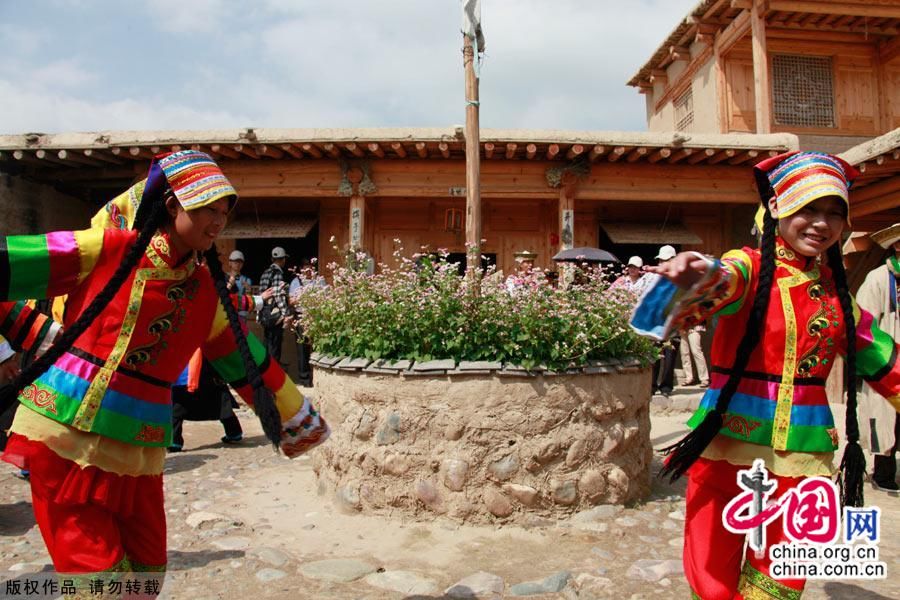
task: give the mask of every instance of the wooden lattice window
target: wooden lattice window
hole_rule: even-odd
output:
[[[694,114],[693,105],[692,88],[688,87],[686,91],[676,98],[673,103],[675,115],[675,131],[690,131],[694,121]]]
[[[774,119],[777,124],[806,127],[831,128],[835,127],[834,111],[834,93],[832,61],[830,57],[824,57],[793,55],[774,55],[772,61],[774,112]]]

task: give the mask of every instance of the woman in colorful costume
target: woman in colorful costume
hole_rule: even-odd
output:
[[[737,485],[737,471],[747,469],[762,457],[779,495],[799,485],[806,476],[833,476],[833,456],[839,441],[824,386],[836,354],[845,355],[848,367],[846,436],[848,444],[840,467],[843,502],[854,507],[862,504],[862,482],[865,466],[856,418],[856,376],[862,377],[900,410],[900,368],[893,340],[876,326],[870,314],[858,309],[849,292],[838,241],[849,220],[848,188],[857,171],[839,158],[820,153],[792,152],[763,161],[754,169],[765,212],[760,249],[747,247],[729,252],[714,262],[696,253],[681,253],[667,265],[650,269],[668,279],[646,294],[631,321],[636,330],[661,336],[705,322],[714,315],[720,316],[712,347],[712,382],[688,425],[694,430],[670,449],[663,472],[675,479],[687,472],[684,569],[695,596],[707,600],[731,598],[800,598],[805,580],[773,578],[768,552],[759,557],[749,546],[744,558],[744,535],[728,531],[721,520],[725,506],[744,490]],[[766,528],[767,546],[787,541],[779,518]]]
[[[25,369],[13,384],[24,407],[17,412],[3,460],[30,470],[34,513],[58,573],[93,574],[111,571],[153,572],[166,569],[166,533],[162,473],[172,428],[171,387],[198,345],[220,375],[256,410],[268,439],[291,458],[327,439],[328,426],[256,339],[245,334],[228,291],[214,242],[236,200],[236,192],[214,161],[205,154],[191,150],[160,155],[152,161],[147,179],[107,205],[95,219],[91,230],[0,238],[0,299],[48,298],[67,294],[63,333],[42,357]],[[197,266],[202,252],[209,267]]]

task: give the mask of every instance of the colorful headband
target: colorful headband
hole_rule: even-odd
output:
[[[161,199],[166,187],[170,187],[183,208],[188,211],[204,206],[223,198],[231,198],[230,209],[237,198],[237,193],[218,166],[207,154],[192,149],[172,153],[160,154],[153,159],[147,178],[139,182],[109,202],[95,214],[91,221],[91,228],[103,228],[132,229],[140,205],[144,197]]]
[[[857,169],[842,159],[825,153],[795,151],[776,156],[759,163],[754,168],[761,201],[765,206],[773,193],[776,199],[777,214],[779,218],[787,217],[814,201],[827,196],[836,196],[842,199],[847,209],[847,220],[849,224],[849,189],[852,182],[860,173]]]

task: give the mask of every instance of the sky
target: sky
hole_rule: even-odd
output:
[[[6,48],[0,66],[0,133],[168,129],[376,127],[446,127],[465,122],[460,0],[0,0],[0,47]],[[480,68],[481,128],[607,130],[646,130],[644,97],[626,83],[699,0],[482,0],[482,24],[487,46]]]

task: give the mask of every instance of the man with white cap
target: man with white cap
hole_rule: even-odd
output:
[[[275,246],[271,253],[272,263],[263,273],[260,280],[260,290],[265,291],[273,288],[273,296],[271,300],[267,300],[263,310],[260,314],[260,320],[263,327],[267,346],[271,355],[280,363],[284,329],[290,326],[292,319],[292,314],[288,300],[288,293],[284,276],[284,269],[288,255],[283,247]],[[263,315],[270,311],[271,319],[265,318]]]
[[[654,364],[652,373],[653,391],[669,397],[674,389],[674,374],[676,355],[675,347],[680,345],[680,340],[675,337],[670,339],[671,344],[664,345],[661,349],[661,356]],[[660,247],[656,256],[657,264],[662,265],[676,256],[677,252],[673,246],[665,245]],[[659,275],[649,274],[643,278],[647,280],[645,284],[648,288]]]
[[[241,272],[245,262],[244,254],[238,250],[233,250],[229,256],[229,266],[227,286],[230,292],[242,295],[251,293],[252,280]],[[247,311],[239,311],[239,316],[246,319],[247,315]]]
[[[900,415],[873,389],[864,382],[858,410],[860,435],[860,442],[874,454],[872,482],[875,487],[890,492],[897,492],[900,488],[896,481],[896,454],[900,432]],[[898,308],[898,284],[900,280],[900,222],[870,235],[871,239],[890,253],[885,263],[868,273],[856,296],[858,306],[871,313],[881,330],[887,333],[896,341],[900,341],[900,312]]]
[[[614,288],[624,288],[638,295],[643,291],[645,277],[642,270],[644,265],[643,259],[639,256],[631,256],[626,265],[624,274],[615,280],[611,287]]]

